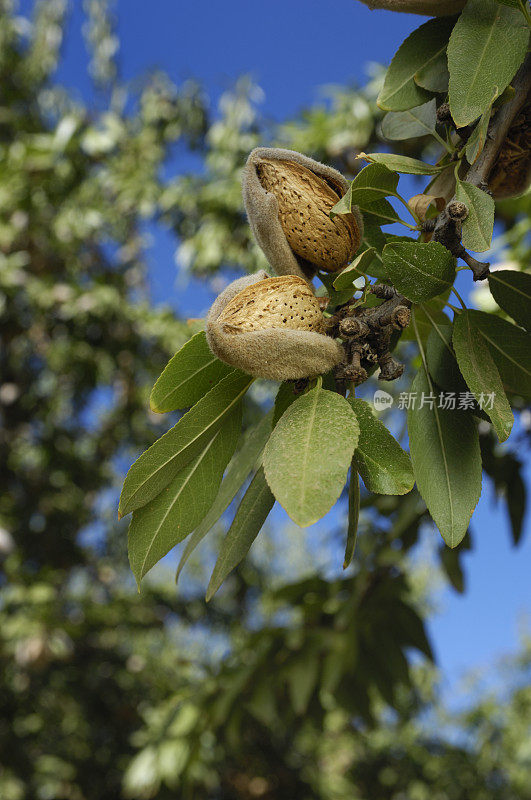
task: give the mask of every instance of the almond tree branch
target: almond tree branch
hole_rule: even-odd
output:
[[[488,129],[486,143],[481,153],[475,163],[469,169],[465,179],[468,182],[486,191],[488,183],[488,178],[497,158],[499,152],[513,122],[524,105],[531,90],[531,52],[526,58],[511,84],[515,90],[515,94],[511,100],[500,107],[491,120]]]
[[[490,120],[484,148],[474,164],[470,166],[464,180],[484,191],[488,191],[488,179],[513,122],[524,105],[531,91],[531,54],[528,54],[512,82],[515,93],[512,99],[500,107]],[[433,240],[441,243],[455,256],[463,259],[473,272],[474,280],[482,280],[489,275],[489,264],[478,261],[469,254],[461,243],[461,227],[463,216],[456,212],[461,205],[453,197],[438,216],[432,228],[430,224],[424,228],[433,230]]]

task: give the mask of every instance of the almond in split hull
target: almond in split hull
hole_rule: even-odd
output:
[[[262,158],[256,165],[258,177],[265,190],[277,198],[280,222],[287,240],[294,253],[314,265],[328,272],[336,272],[351,262],[360,244],[361,233],[355,214],[338,215],[332,220],[329,216],[330,211],[343,194],[341,187],[336,187],[307,168],[295,162],[274,159]]]
[[[217,318],[217,323],[221,325],[224,332],[236,334],[270,328],[305,330],[324,333],[324,321],[319,302],[305,281],[295,276],[282,276],[262,280],[243,289],[228,303]]]

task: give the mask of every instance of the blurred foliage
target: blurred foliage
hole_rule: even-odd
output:
[[[345,578],[325,579],[306,550],[308,576],[278,582],[271,558],[249,557],[209,607],[195,596],[193,576],[178,595],[170,582],[153,579],[138,596],[127,567],[124,524],[115,520],[117,489],[125,466],[152,441],[159,422],[146,408],[152,380],[193,329],[167,306],[152,307],[147,289],[146,224],[169,225],[175,235],[180,265],[215,282],[227,267],[253,271],[263,262],[251,239],[241,206],[239,176],[247,152],[258,143],[278,143],[327,160],[347,173],[356,170],[356,150],[379,148],[378,71],[364,89],[335,87],[321,103],[274,129],[257,112],[258,89],[243,78],[213,112],[201,88],[190,81],[177,87],[162,73],[127,86],[119,82],[112,14],[103,0],[85,0],[85,35],[91,50],[90,70],[100,92],[97,108],[86,108],[53,80],[69,11],[64,0],[36,2],[32,21],[18,15],[15,2],[0,0],[0,303],[2,346],[0,353],[0,548],[2,601],[0,605],[0,797],[5,800],[111,800],[122,797],[240,800],[255,798],[343,800],[524,800],[529,797],[529,731],[531,651],[527,645],[506,681],[504,703],[480,693],[466,712],[445,716],[438,707],[435,674],[425,627],[427,574],[411,555],[419,540],[426,510],[417,496],[364,498],[355,574]],[[519,539],[523,506],[519,459],[484,435],[484,457],[498,490],[512,497],[513,532]],[[529,255],[524,200],[504,204],[505,257],[520,263]],[[464,591],[459,548],[439,564],[457,590]],[[201,164],[201,169],[181,169],[178,160]],[[408,154],[420,154],[426,143],[418,139]],[[264,402],[267,392],[257,389],[254,402]]]

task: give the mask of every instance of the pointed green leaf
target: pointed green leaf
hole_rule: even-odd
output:
[[[380,108],[389,111],[400,111],[415,107],[430,99],[430,93],[418,86],[415,80],[415,76],[440,59],[441,55],[445,52],[455,19],[448,17],[442,17],[426,22],[408,36],[397,51],[386,73],[384,84],[377,101]]]
[[[415,307],[415,317],[418,333],[422,343],[426,342],[432,330],[434,324],[445,325],[450,325],[450,320],[443,310],[448,299],[449,292],[445,292],[444,294],[433,299],[420,304]],[[402,332],[401,341],[416,340],[415,331],[411,325]]]
[[[354,458],[351,464],[351,470],[349,483],[348,506],[348,517],[347,540],[343,565],[343,569],[346,569],[351,563],[355,550],[357,540],[360,506],[360,479],[356,467]]]
[[[361,273],[365,272],[367,267],[371,264],[374,259],[376,252],[373,248],[369,248],[358,255],[355,260],[340,273],[337,278],[333,281],[333,285],[336,290],[341,290],[350,287],[354,281],[362,277]]]
[[[384,137],[391,140],[401,140],[428,135],[432,135],[436,127],[436,102],[434,98],[428,102],[421,105],[402,112],[388,112],[382,121],[381,128]]]
[[[150,398],[150,407],[154,412],[161,413],[188,408],[196,402],[233,369],[216,358],[212,353],[207,343],[205,333],[201,331],[192,337],[171,359],[154,385]]]
[[[285,673],[292,705],[294,710],[297,715],[301,715],[305,713],[312,695],[316,687],[318,678],[320,665],[317,653],[312,653],[308,659],[305,654],[299,657],[288,665]]]
[[[449,99],[452,116],[458,128],[472,123],[486,111],[495,92],[501,94],[512,79],[525,57],[529,38],[529,31],[524,17],[518,10],[499,4],[493,0],[469,0],[452,31],[448,47],[449,87]]]
[[[277,392],[274,405],[272,427],[274,428],[288,407],[296,400],[298,395],[294,391],[294,384],[290,381],[285,381],[280,386]]]
[[[165,434],[137,459],[128,472],[122,490],[118,512],[121,517],[130,512],[145,505],[163,490],[179,471],[191,461],[203,448],[237,405],[254,379],[238,371],[233,371],[214,387],[203,397]]]
[[[382,422],[376,418],[369,404],[359,398],[353,398],[349,401],[357,417],[360,429],[359,439],[354,454],[353,462],[361,476],[367,489],[372,492],[390,495],[402,495],[408,493],[413,488],[414,482],[413,472],[409,456],[401,447]]]
[[[265,448],[263,462],[267,480],[275,496],[296,524],[306,526],[318,521],[332,506],[338,498],[345,483],[352,456],[358,440],[359,428],[354,412],[348,402],[338,394],[318,387],[299,398],[289,407],[277,424]]]
[[[387,196],[395,194],[399,180],[398,175],[382,164],[373,163],[366,166],[357,174],[347,192],[330,211],[331,219],[337,214],[350,212],[353,205],[361,203],[371,203]]]
[[[467,160],[469,164],[473,165],[482,151],[486,141],[488,128],[491,115],[491,103],[482,115],[467,142],[465,152]],[[493,103],[496,98],[497,91],[492,100]]]
[[[227,470],[213,504],[188,541],[178,564],[175,580],[177,581],[190,555],[203,540],[228,507],[253,469],[257,464],[271,431],[272,411],[265,416],[252,428],[246,431],[242,446],[229,463]]]
[[[383,251],[384,270],[397,290],[413,302],[418,303],[429,299],[441,294],[449,289],[454,282],[456,267],[456,260],[442,244],[436,242],[422,243],[412,242],[387,243]]]
[[[360,158],[364,158],[373,164],[387,167],[391,171],[406,174],[429,175],[435,175],[439,173],[444,169],[444,165],[433,165],[410,157],[392,154],[393,153],[371,153],[358,156]],[[358,200],[354,199],[353,202],[358,204]]]
[[[261,466],[253,478],[244,496],[231,526],[222,544],[207,590],[206,597],[207,602],[211,599],[228,575],[242,560],[246,555],[263,525],[274,504],[274,497],[270,490],[265,477],[263,468]]]
[[[138,584],[148,571],[176,545],[192,532],[207,512],[215,497],[225,468],[234,451],[240,434],[242,413],[241,402],[204,446],[202,451],[153,499],[146,505],[134,511],[128,534],[128,546],[130,565]]]
[[[490,195],[477,187],[465,181],[456,180],[455,200],[465,203],[468,209],[468,215],[462,225],[462,243],[465,248],[478,252],[483,252],[490,248],[492,238],[494,222],[494,201]]]
[[[505,441],[509,436],[514,420],[513,415],[506,396],[498,370],[491,355],[488,347],[479,330],[473,325],[473,318],[465,309],[454,319],[453,344],[460,370],[468,385],[475,396],[480,407],[489,415],[500,441]]]
[[[414,78],[416,84],[422,88],[431,92],[442,93],[446,94],[448,92],[449,78],[446,47],[445,45],[437,54],[434,59],[428,62],[415,73]]]
[[[364,216],[364,228],[362,242],[362,248],[372,248],[376,251],[373,261],[366,268],[366,272],[372,276],[379,278],[386,278],[381,254],[387,241],[385,235],[377,224]]]
[[[527,503],[527,492],[526,485],[519,471],[517,471],[508,482],[506,498],[507,505],[511,526],[512,539],[515,546],[519,543],[523,530],[523,525]]]
[[[465,536],[471,516],[480,497],[482,471],[477,426],[473,417],[465,411],[439,409],[433,387],[423,367],[413,381],[411,391],[416,394],[415,407],[408,410],[408,426],[411,458],[418,488],[438,529],[447,545],[453,548],[457,546]],[[434,402],[421,404],[422,398],[434,398]]]
[[[385,197],[375,201],[367,202],[359,199],[357,205],[363,213],[364,220],[371,223],[378,225],[394,224],[401,221],[398,213]]]
[[[531,397],[531,336],[520,328],[492,314],[474,310],[469,312],[474,325],[478,328],[488,345],[492,356],[500,374],[505,390],[520,395],[525,398]]]
[[[497,304],[517,323],[529,331],[531,327],[531,274],[509,270],[498,270],[491,273],[488,278],[490,290]]]
[[[430,374],[437,385],[445,391],[458,393],[468,391],[467,385],[459,369],[452,344],[452,326],[448,324],[442,324],[435,319],[432,323],[433,327],[428,337],[426,345],[426,357]]]

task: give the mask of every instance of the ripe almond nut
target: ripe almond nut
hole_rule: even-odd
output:
[[[332,188],[331,184],[305,167],[297,163],[272,159],[262,159],[257,165],[257,172],[261,183],[266,191],[276,196],[279,209],[279,219],[289,244],[295,254],[316,266],[328,272],[335,272],[348,264],[353,258],[360,244],[359,227],[354,214],[338,215],[333,221],[329,215],[330,211],[342,196],[339,187]]]
[[[324,332],[324,319],[317,299],[306,282],[295,276],[284,276],[273,278],[267,278],[257,282],[239,292],[224,308],[217,320],[225,332],[238,333],[266,328],[280,328],[297,330],[312,330],[320,333]]]
[[[332,369],[343,357],[342,347],[338,342],[325,335],[325,321],[317,299],[304,279],[292,275],[271,278],[263,271],[235,281],[217,298],[208,315],[206,329],[208,343],[213,353],[223,361],[254,376],[278,380],[292,380],[316,376]]]
[[[350,263],[361,242],[363,226],[361,214],[355,206],[350,214],[338,215],[332,220],[329,215],[331,209],[348,190],[349,184],[338,171],[296,152],[273,148],[258,148],[250,153],[243,175],[243,197],[252,231],[275,272],[280,275],[293,274],[310,281],[317,269],[335,273]]]

